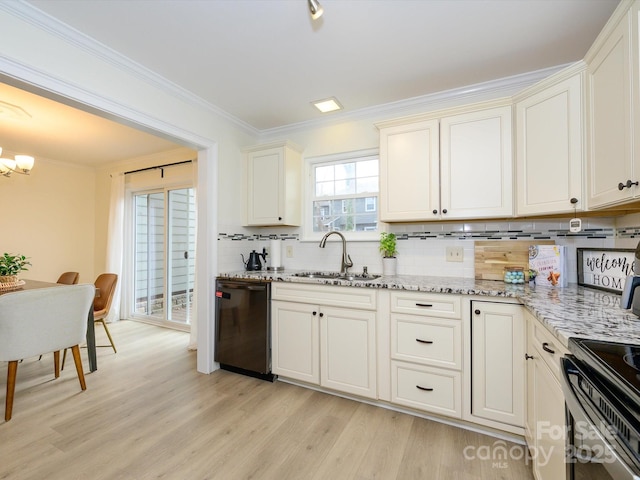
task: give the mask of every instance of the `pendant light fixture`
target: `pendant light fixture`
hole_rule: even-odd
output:
[[[311,16],[313,20],[316,20],[322,16],[324,11],[323,8],[317,0],[308,0],[308,4]]]
[[[14,159],[4,158],[0,158],[0,175],[8,177],[13,173],[25,174],[28,175],[34,164],[34,159],[32,156],[24,155],[15,155]],[[2,148],[0,146],[0,156],[2,152]]]

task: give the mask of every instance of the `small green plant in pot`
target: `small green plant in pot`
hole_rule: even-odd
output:
[[[4,253],[0,258],[0,283],[12,283],[17,281],[17,275],[22,271],[28,271],[27,267],[31,265],[26,256],[22,255],[15,255]]]
[[[396,235],[393,233],[382,232],[381,236],[379,249],[383,257],[383,275],[388,276],[396,275],[397,271],[397,260],[396,256],[397,252]]]

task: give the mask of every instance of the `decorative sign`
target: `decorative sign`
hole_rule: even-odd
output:
[[[623,292],[626,276],[634,274],[634,249],[595,249],[577,248],[578,285],[594,288],[615,293],[619,293]]]

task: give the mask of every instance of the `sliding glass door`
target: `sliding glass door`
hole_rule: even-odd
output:
[[[195,275],[195,249],[196,227],[195,197],[193,188],[182,188],[148,192],[134,194],[134,277],[133,288],[134,305],[133,318],[182,329],[189,329],[193,305],[193,294]]]

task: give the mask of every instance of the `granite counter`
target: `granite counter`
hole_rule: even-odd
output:
[[[566,348],[569,337],[576,337],[636,344],[640,344],[640,318],[628,311],[620,309],[620,295],[609,293],[572,284],[564,288],[506,284],[502,282],[451,277],[407,276],[383,276],[370,281],[308,278],[294,276],[295,271],[274,272],[270,271],[244,271],[220,274],[220,278],[259,279],[265,280],[369,288],[404,290],[465,295],[511,298],[518,300],[559,339]]]

